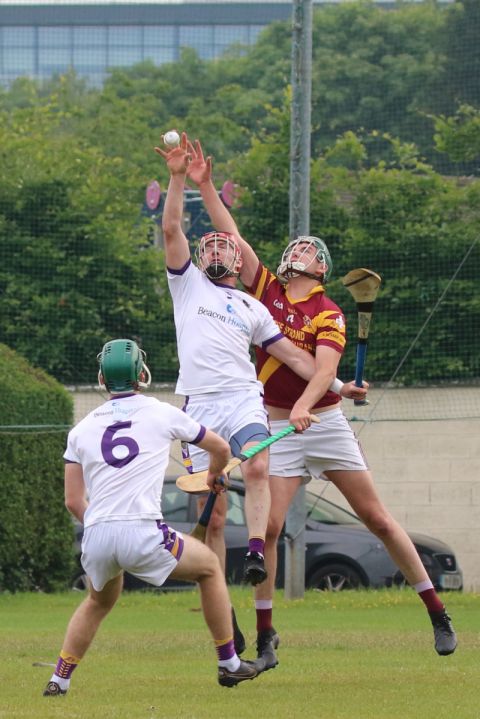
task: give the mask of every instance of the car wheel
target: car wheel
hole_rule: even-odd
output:
[[[357,572],[347,565],[339,563],[332,563],[323,566],[314,571],[308,581],[308,587],[321,591],[331,591],[336,592],[349,589],[355,589],[364,586],[361,578]]]

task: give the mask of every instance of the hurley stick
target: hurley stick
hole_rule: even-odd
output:
[[[356,359],[355,385],[361,387],[363,386],[363,377],[371,319],[374,305],[381,282],[381,277],[371,270],[363,268],[358,268],[351,271],[342,278],[342,283],[348,290],[356,302],[358,317],[358,338]],[[363,405],[368,404],[368,400],[355,400],[354,405]]]
[[[289,425],[267,439],[251,447],[237,457],[232,458],[223,470],[223,474],[229,473],[243,462],[259,453],[264,449],[296,430],[294,425]],[[206,482],[208,471],[203,471],[195,473],[183,475],[176,480],[176,485],[182,490],[189,493],[203,494],[210,491],[210,489]],[[310,415],[311,422],[320,422],[320,419],[315,415]]]

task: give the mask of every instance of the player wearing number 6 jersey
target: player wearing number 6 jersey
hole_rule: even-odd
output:
[[[265,389],[265,401],[272,424],[272,430],[277,431],[289,422],[295,424],[312,412],[320,414],[320,423],[309,426],[303,434],[291,435],[272,447],[270,458],[270,482],[272,502],[266,539],[265,555],[269,579],[256,590],[258,656],[263,658],[267,669],[277,665],[275,650],[279,640],[272,624],[272,603],[277,556],[277,544],[289,505],[300,484],[311,476],[327,478],[336,486],[368,528],[382,540],[395,563],[424,602],[432,621],[436,651],[442,656],[454,653],[456,646],[456,636],[444,606],[436,592],[410,538],[381,502],[357,440],[339,406],[340,398],[328,390],[331,376],[336,373],[345,342],[345,325],[343,313],[325,294],[325,284],[332,272],[332,261],[326,244],[321,238],[310,236],[294,238],[286,247],[275,275],[262,264],[252,248],[239,234],[236,224],[215,190],[211,176],[211,158],[205,159],[199,141],[187,144],[190,154],[189,176],[198,186],[214,227],[233,234],[241,249],[243,260],[240,276],[243,285],[270,310],[279,327],[294,343],[310,352],[315,358],[318,371],[308,384],[292,374],[288,368],[275,362],[259,347],[257,351],[257,368]]]
[[[82,563],[89,580],[89,594],[71,618],[55,670],[44,692],[44,696],[63,696],[69,688],[71,675],[90,645],[101,622],[113,607],[122,591],[124,570],[155,586],[161,586],[169,576],[199,583],[205,619],[214,640],[218,656],[218,682],[229,687],[257,676],[259,670],[255,663],[240,660],[234,649],[230,602],[224,576],[217,558],[209,548],[191,537],[182,535],[164,523],[161,510],[161,494],[172,440],[189,441],[207,451],[209,478],[213,480],[220,475],[230,456],[229,446],[223,439],[173,406],[139,394],[138,390],[149,386],[150,375],[142,352],[133,340],[119,339],[107,343],[99,356],[100,365],[99,384],[110,392],[110,399],[87,416],[70,431],[65,456],[65,502],[68,509],[84,526],[82,545]]]

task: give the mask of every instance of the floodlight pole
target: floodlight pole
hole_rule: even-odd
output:
[[[312,0],[293,0],[292,21],[292,73],[291,77],[292,93],[291,109],[289,221],[290,239],[309,234],[310,206],[311,102],[312,55]],[[303,484],[297,492],[288,512],[286,522],[285,561],[285,595],[286,599],[303,598],[305,588],[305,525],[306,519],[305,488]]]

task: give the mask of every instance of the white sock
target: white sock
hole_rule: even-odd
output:
[[[227,660],[218,660],[218,667],[224,667],[233,672],[237,670],[240,666],[240,660],[236,653],[234,656]]]
[[[70,678],[67,679],[65,678],[60,677],[54,673],[49,681],[57,683],[62,690],[68,690],[70,685]]]
[[[266,600],[255,600],[255,609],[261,610],[265,610],[272,609],[273,605],[273,601],[272,599],[268,599]]]
[[[433,584],[430,579],[428,579],[413,585],[413,589],[418,593],[425,591],[429,589],[433,589]]]

